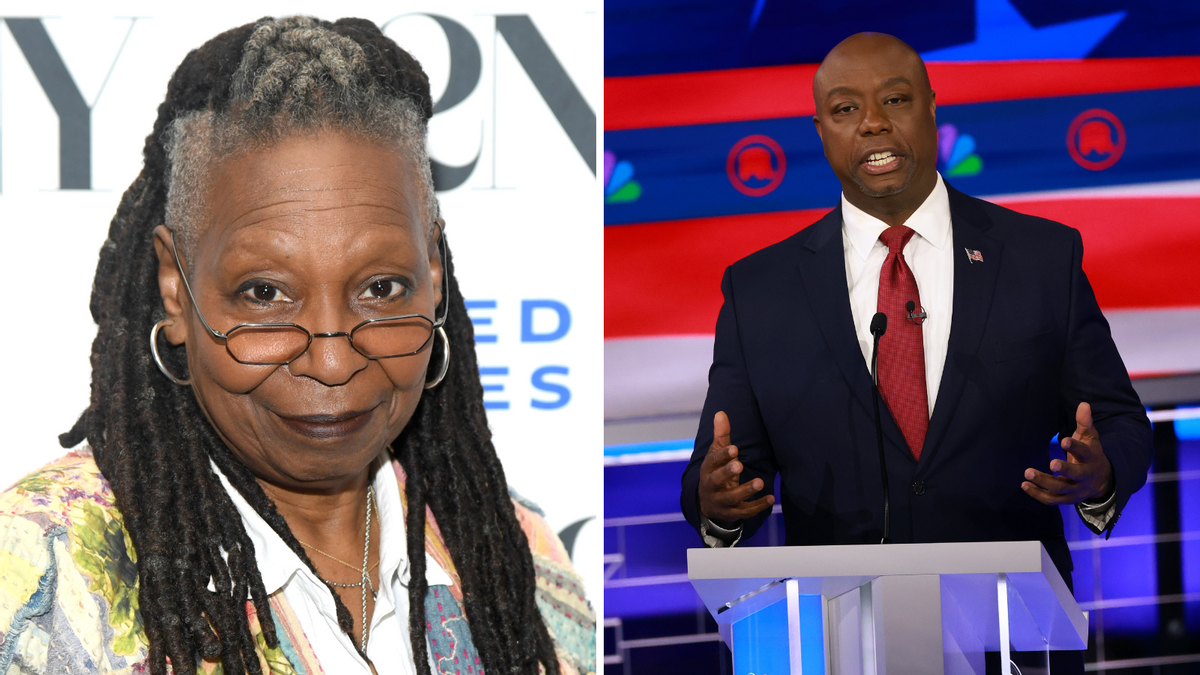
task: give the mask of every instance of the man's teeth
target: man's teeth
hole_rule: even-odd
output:
[[[894,158],[894,154],[888,150],[887,152],[877,153],[873,153],[867,158],[867,163],[873,166],[882,166],[888,164]]]

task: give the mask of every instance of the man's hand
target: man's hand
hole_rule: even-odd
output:
[[[1098,433],[1093,424],[1090,405],[1086,402],[1079,404],[1076,415],[1077,428],[1071,437],[1061,439],[1061,445],[1066,454],[1067,462],[1056,459],[1051,461],[1050,468],[1054,475],[1047,474],[1031,468],[1027,469],[1022,487],[1030,496],[1045,504],[1072,504],[1090,500],[1103,502],[1113,490],[1113,474],[1111,464],[1103,452]]]
[[[765,509],[770,508],[774,501],[774,496],[770,494],[756,500],[747,502],[748,498],[763,489],[763,481],[757,478],[743,485],[739,478],[744,465],[737,460],[738,449],[730,444],[730,423],[725,412],[717,412],[714,418],[714,440],[701,466],[699,485],[699,498],[701,514],[717,525],[729,529],[737,528],[738,521],[751,517]]]

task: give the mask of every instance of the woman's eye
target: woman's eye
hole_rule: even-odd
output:
[[[284,301],[288,299],[279,288],[271,284],[259,282],[251,285],[243,290],[243,295],[256,302],[261,303],[270,303]]]
[[[373,282],[368,286],[365,295],[372,299],[390,299],[399,296],[405,292],[407,288],[401,281],[394,279],[381,279]]]

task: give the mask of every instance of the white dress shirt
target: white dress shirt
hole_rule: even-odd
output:
[[[951,325],[954,275],[953,242],[948,194],[939,173],[936,185],[928,197],[903,224],[916,232],[903,249],[904,258],[915,277],[921,304],[928,315],[922,326],[929,415],[933,412],[945,362]],[[843,221],[842,236],[851,310],[860,348],[868,368],[873,342],[869,327],[878,306],[878,290],[882,266],[889,249],[879,238],[889,225],[854,206],[842,195],[841,202]],[[908,320],[901,316],[888,316],[889,323]]]
[[[949,196],[939,173],[936,184],[928,197],[903,224],[916,232],[902,250],[904,257],[915,278],[922,307],[928,315],[922,326],[929,415],[933,413],[946,358],[952,321],[954,273],[954,251]],[[878,306],[878,292],[881,269],[889,249],[878,237],[889,225],[851,204],[842,193],[841,201],[843,249],[852,316],[859,345],[868,370],[873,341],[869,326]],[[1102,504],[1076,504],[1077,510],[1083,520],[1095,530],[1102,531],[1115,512],[1115,493]],[[709,547],[733,546],[740,540],[742,530],[723,528],[702,517],[701,536]],[[888,316],[889,324],[906,318]]]
[[[238,511],[255,550],[259,570],[268,594],[282,590],[325,673],[371,675],[371,668],[356,651],[350,639],[339,627],[332,593],[229,483],[217,467],[212,465]],[[389,461],[384,461],[374,473],[373,482],[379,532],[373,527],[371,536],[379,542],[379,581],[366,652],[379,675],[416,675],[408,628],[409,608],[408,586],[409,578],[404,517],[397,478]],[[452,580],[433,558],[426,554],[426,578],[429,585],[452,585]],[[348,608],[358,623],[361,613],[360,605],[352,602]],[[421,673],[432,672],[432,661]]]

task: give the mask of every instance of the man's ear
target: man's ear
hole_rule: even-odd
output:
[[[154,244],[159,263],[158,282],[161,299],[169,320],[164,326],[161,332],[172,345],[179,345],[186,342],[187,328],[185,318],[185,309],[191,306],[187,300],[182,275],[173,255],[174,243],[171,231],[163,225],[159,225],[153,230]]]
[[[936,91],[931,90],[930,94],[931,94],[931,113],[936,125]]]
[[[430,240],[428,244],[429,259],[432,281],[434,286],[435,308],[443,302],[444,275],[446,271],[443,267],[440,246],[445,244],[444,236],[445,220],[439,217],[435,221],[434,228],[431,229]]]
[[[814,125],[819,137],[823,142],[822,130],[820,122],[818,116],[814,115],[812,119]]]

